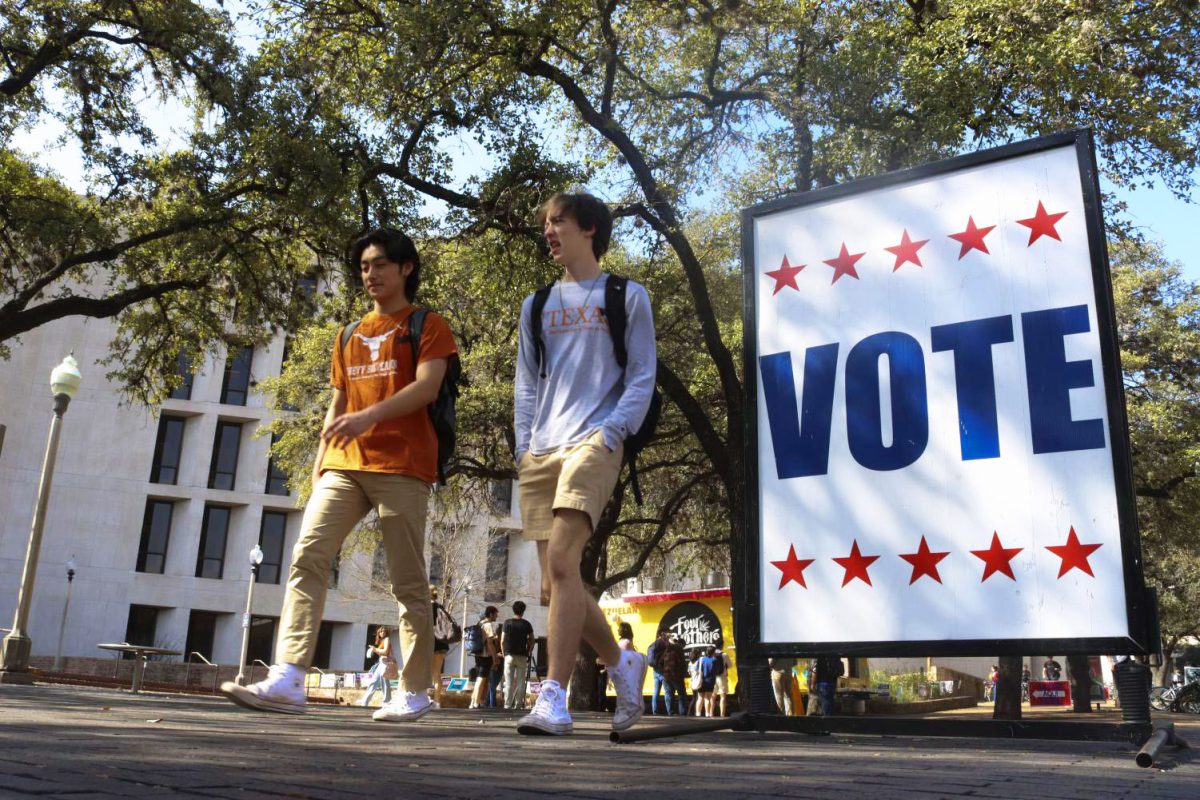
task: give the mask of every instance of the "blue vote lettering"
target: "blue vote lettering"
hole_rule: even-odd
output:
[[[853,457],[864,467],[880,471],[900,469],[914,463],[924,451],[928,441],[928,421],[924,358],[919,343],[906,333],[884,332],[862,339],[848,354],[846,366],[846,399],[848,444]],[[880,399],[879,360],[884,354],[888,357],[892,419],[892,444],[885,446],[882,440],[882,413]]]
[[[869,336],[855,345],[846,357],[845,393],[848,447],[853,458],[864,468],[880,471],[903,469],[918,460],[928,445],[929,421],[924,353],[916,339],[902,332],[889,331]],[[1066,361],[1064,336],[1090,331],[1086,305],[1023,313],[1021,317],[1033,450],[1035,454],[1105,448],[1104,421],[1071,419],[1069,390],[1095,385],[1091,360]],[[798,400],[790,351],[764,355],[759,361],[767,419],[779,479],[787,479],[827,474],[839,343],[806,348],[802,390]],[[993,347],[1014,341],[1012,316],[999,316],[931,327],[932,351],[953,353],[961,454],[963,461],[1000,457]],[[890,444],[884,444],[879,369],[881,357],[888,358],[892,435]]]

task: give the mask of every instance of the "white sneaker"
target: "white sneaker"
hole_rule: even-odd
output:
[[[615,731],[622,731],[631,727],[640,720],[644,712],[643,690],[647,665],[645,657],[640,653],[630,650],[624,650],[618,664],[608,670],[611,681],[616,691],[616,707],[611,728]]]
[[[414,693],[402,690],[398,690],[396,697],[386,703],[373,713],[372,719],[376,721],[409,721],[418,719],[432,709],[434,705],[425,692]]]
[[[561,735],[573,733],[573,723],[567,710],[565,693],[558,683],[553,681],[543,681],[536,701],[530,713],[519,720],[517,727],[518,733],[528,735]]]
[[[262,681],[245,686],[232,682],[224,682],[220,687],[220,692],[234,703],[248,709],[295,714],[303,714],[306,706],[306,698],[303,685],[304,669],[295,665],[283,664],[274,664],[269,669],[268,676]]]

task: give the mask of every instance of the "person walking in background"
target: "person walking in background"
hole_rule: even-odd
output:
[[[990,671],[987,679],[986,694],[985,700],[994,702],[996,698],[996,690],[998,685],[999,675],[999,670],[998,665],[993,665]]]
[[[794,713],[792,692],[793,670],[797,661],[793,658],[773,657],[768,659],[768,664],[771,670],[772,687],[777,707],[782,714],[791,717]]]
[[[719,642],[714,653],[716,675],[714,686],[714,701],[717,705],[714,712],[721,717],[728,716],[727,710],[727,698],[729,694],[729,675],[732,665],[730,658]]]
[[[534,632],[531,624],[522,617],[527,607],[523,601],[518,600],[513,603],[512,608],[514,616],[503,623],[500,642],[504,666],[504,697],[506,709],[518,709],[525,707],[525,692],[529,669],[529,661],[535,642]]]
[[[1049,656],[1043,664],[1042,669],[1043,675],[1043,679],[1049,681],[1057,681],[1061,679],[1061,664],[1055,660],[1053,656]]]
[[[588,642],[602,661],[618,696],[611,726],[619,732],[637,723],[643,713],[643,688],[646,663],[642,654],[618,647],[607,618],[584,585],[580,570],[583,552],[611,496],[622,466],[626,439],[639,432],[651,407],[656,379],[656,347],[650,298],[641,284],[603,273],[598,262],[608,249],[613,218],[605,203],[587,193],[556,194],[539,209],[538,220],[551,256],[563,271],[558,282],[527,297],[521,306],[514,397],[515,456],[524,536],[537,541],[543,579],[551,584],[547,631],[549,670],[532,711],[517,723],[518,733],[562,735],[574,731],[566,703],[566,685],[574,669],[581,640]]]
[[[618,647],[622,650],[637,651],[633,641],[633,632],[630,623],[622,621],[618,624],[617,641]]]
[[[844,666],[841,659],[836,656],[819,656],[815,661],[814,667],[816,686],[816,693],[819,700],[821,714],[825,716],[832,716],[834,711],[834,701],[836,690],[837,680],[844,672]]]
[[[457,349],[448,324],[439,315],[411,305],[419,284],[420,260],[411,238],[399,231],[382,227],[357,240],[352,249],[352,261],[373,304],[372,311],[342,330],[332,344],[331,377],[332,391],[313,468],[312,489],[291,560],[275,650],[277,660],[264,680],[245,687],[228,681],[219,690],[234,703],[255,710],[302,714],[306,705],[304,678],[316,651],[333,562],[347,536],[369,512],[376,512],[392,590],[399,609],[399,693],[372,715],[377,722],[415,720],[433,708],[427,691],[432,681],[433,630],[425,555],[428,496],[438,476],[438,437],[427,408],[436,401],[448,371],[457,372]]]
[[[436,586],[430,585],[432,619],[434,626],[434,650],[431,670],[433,682],[433,701],[439,708],[442,701],[442,676],[446,656],[452,644],[461,641],[462,633],[461,627],[453,619],[449,612],[438,601],[438,590]]]
[[[687,716],[687,692],[688,668],[686,656],[677,636],[671,635],[661,647],[661,660],[665,694],[666,711],[669,716],[675,714]]]
[[[498,651],[496,621],[498,617],[498,608],[490,605],[485,608],[484,613],[477,623],[482,640],[482,648],[475,656],[475,668],[477,676],[469,709],[484,708],[489,696],[489,683]]]
[[[368,688],[358,704],[363,707],[368,707],[372,698],[377,691],[382,692],[384,705],[389,702],[391,695],[390,680],[397,676],[397,666],[393,655],[389,627],[381,625],[377,627],[374,643],[368,647],[368,652],[379,658],[370,673]]]
[[[651,643],[646,652],[647,662],[653,674],[653,689],[651,699],[651,715],[657,715],[659,700],[664,688],[663,659],[666,644],[668,640],[668,630],[660,629],[657,633],[655,640]],[[671,701],[667,700],[666,714],[671,715]]]
[[[688,709],[689,715],[703,716],[703,707],[701,691],[702,680],[700,659],[701,654],[699,649],[694,648],[688,653],[690,686],[692,693],[691,704]]]
[[[699,661],[699,670],[701,682],[700,687],[700,695],[702,706],[702,713],[698,712],[697,716],[712,717],[714,712],[713,695],[715,688],[717,658],[716,660],[714,648],[710,647],[705,649]]]

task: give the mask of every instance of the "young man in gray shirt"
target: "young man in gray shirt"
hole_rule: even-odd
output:
[[[613,220],[605,203],[588,194],[557,194],[543,205],[538,216],[552,258],[564,272],[550,291],[541,314],[541,342],[535,342],[531,318],[534,294],[522,303],[514,408],[520,509],[525,537],[537,540],[544,594],[549,586],[548,673],[532,712],[517,723],[522,734],[565,734],[573,731],[564,690],[573,670],[582,637],[601,657],[618,694],[612,729],[625,730],[641,718],[646,661],[639,652],[619,649],[606,618],[582,582],[580,567],[583,550],[610,497],[622,465],[623,441],[640,427],[650,406],[656,375],[655,335],[649,298],[643,286],[628,280],[624,293],[626,367],[619,367],[609,329],[605,285],[610,278],[597,263],[609,246]]]

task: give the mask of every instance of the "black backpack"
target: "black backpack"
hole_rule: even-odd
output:
[[[445,486],[447,465],[455,450],[457,426],[456,417],[456,404],[459,392],[458,385],[461,375],[461,364],[457,355],[453,355],[448,359],[447,368],[436,398],[427,408],[438,442],[437,465],[438,482]],[[414,373],[418,362],[420,342],[428,309],[416,307],[409,318],[407,338],[412,348]],[[361,322],[360,319],[344,327],[340,336],[340,347],[344,351],[351,337]]]
[[[480,624],[476,623],[467,627],[464,632],[463,645],[466,651],[474,655],[483,655],[485,648],[484,634]]]
[[[628,357],[625,342],[627,323],[625,304],[627,278],[611,274],[606,278],[604,293],[605,307],[604,311],[617,363],[623,369],[627,367]],[[636,457],[648,445],[654,434],[661,416],[662,398],[656,386],[652,393],[651,401],[641,427],[625,439],[623,459],[630,467],[630,481],[637,504],[642,505],[642,497],[638,480]],[[541,378],[545,378],[545,345],[542,334],[542,314],[554,285],[550,284],[535,291],[531,307],[530,318],[535,357]]]

